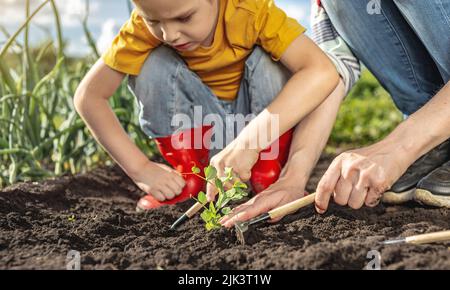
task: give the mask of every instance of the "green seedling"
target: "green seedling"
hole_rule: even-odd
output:
[[[203,205],[204,210],[201,214],[201,217],[205,223],[206,230],[211,230],[218,229],[222,226],[219,222],[220,219],[231,212],[231,208],[227,206],[230,201],[236,201],[240,200],[248,195],[247,190],[247,185],[236,178],[233,174],[232,168],[228,167],[225,168],[225,176],[221,177],[217,176],[217,170],[211,165],[204,168],[204,177],[198,174],[202,171],[197,167],[192,167],[192,173],[208,182],[216,187],[218,191],[217,199],[216,202],[208,202],[206,195],[203,191],[199,192],[197,198],[192,198]],[[229,189],[225,190],[225,185],[228,185]]]
[[[70,222],[74,222],[76,220],[74,215],[72,213],[72,215],[68,217],[68,221]]]

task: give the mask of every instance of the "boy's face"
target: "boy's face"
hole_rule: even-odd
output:
[[[137,10],[146,22],[149,29],[152,34],[161,41],[180,51],[191,51],[195,49],[200,45],[205,46],[211,46],[213,39],[217,20],[219,5],[218,0],[134,0]]]

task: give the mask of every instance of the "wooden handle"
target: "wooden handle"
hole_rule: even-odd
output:
[[[408,237],[405,239],[407,243],[420,244],[431,243],[435,242],[450,241],[450,230],[446,231],[444,231],[432,233],[430,233],[418,235]]]
[[[293,201],[280,207],[274,209],[270,211],[269,212],[270,217],[273,219],[287,215],[296,211],[299,209],[311,204],[314,203],[316,193],[312,193],[302,198]]]
[[[187,210],[185,214],[190,218],[196,214],[203,206],[200,202],[196,202],[192,207]]]

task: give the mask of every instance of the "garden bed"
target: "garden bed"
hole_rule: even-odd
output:
[[[450,243],[417,246],[409,245],[382,246],[378,243],[387,238],[450,229],[450,210],[424,207],[415,203],[398,206],[381,205],[373,209],[365,208],[357,211],[332,205],[324,216],[316,214],[311,206],[277,224],[263,224],[254,233],[253,244],[243,246],[238,243],[233,232],[223,229],[216,232],[207,232],[198,216],[184,224],[175,232],[167,231],[169,225],[191,205],[192,200],[175,207],[165,207],[143,214],[134,212],[136,202],[141,193],[118,167],[102,167],[89,173],[38,182],[20,183],[0,190],[0,269],[65,269],[68,250],[80,251],[82,269],[363,269],[370,260],[367,256],[368,251],[377,250],[381,255],[381,267],[388,269],[418,268],[435,269],[450,269]],[[332,158],[326,156],[321,159],[308,186],[308,190],[312,191]]]

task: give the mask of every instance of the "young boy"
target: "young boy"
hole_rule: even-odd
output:
[[[307,37],[303,35],[304,28],[276,6],[272,0],[133,0],[136,8],[108,50],[81,82],[74,99],[75,107],[95,137],[111,156],[146,194],[138,203],[137,209],[146,210],[183,201],[205,188],[203,179],[189,173],[193,165],[202,169],[210,163],[217,168],[219,177],[223,175],[225,167],[232,167],[235,175],[244,181],[250,181],[255,192],[260,192],[276,181],[287,158],[294,126],[324,101],[336,86],[339,78],[334,66],[325,54]],[[150,161],[130,140],[109,107],[107,101],[128,74],[129,84],[140,105],[140,123],[144,132],[154,139],[162,155],[175,169]],[[240,131],[226,126],[224,130],[239,135],[217,154],[210,152],[211,123],[206,121],[209,114],[214,114],[227,125],[228,115],[258,115]],[[180,116],[188,116],[195,124],[176,127],[174,121]],[[271,152],[273,146],[277,146],[279,155],[269,160],[261,158],[263,152]],[[211,201],[217,191],[208,185],[207,194]],[[195,115],[200,106],[202,118],[199,122]],[[277,128],[273,129],[274,117],[278,120]],[[270,136],[262,141],[261,135]],[[216,136],[226,132],[213,132]]]

